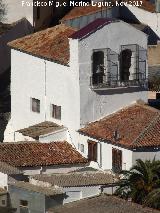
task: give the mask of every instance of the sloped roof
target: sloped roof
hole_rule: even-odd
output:
[[[112,184],[116,182],[116,177],[115,179],[113,175],[106,173],[108,172],[95,171],[88,172],[90,171],[86,172],[73,172],[65,174],[61,174],[43,175],[37,175],[33,176],[33,178],[40,181],[49,183],[54,186],[55,185],[62,187],[83,186],[99,185],[103,185]]]
[[[61,24],[54,27],[41,31],[35,33],[13,41],[8,43],[9,46],[17,50],[19,50],[35,56],[41,57],[64,65],[68,65],[70,53],[69,52],[69,42],[68,37],[76,31],[72,28],[64,25],[65,24]]]
[[[79,39],[84,37],[87,36],[87,35],[92,33],[106,25],[107,25],[113,22],[113,19],[107,18],[99,18],[95,20],[79,30],[74,33],[70,36],[73,39]]]
[[[96,13],[103,10],[106,10],[110,7],[103,7],[93,6],[91,5],[89,6],[75,7],[64,16],[61,20],[62,22],[68,20],[76,18],[83,16],[84,16]]]
[[[151,13],[155,12],[156,8],[154,3],[152,3],[148,0],[142,0],[142,5],[141,6],[136,5],[141,9],[143,9],[149,12],[153,12]],[[133,0],[125,0],[125,2],[129,2],[127,3],[134,6],[135,5],[135,1]],[[140,1],[139,4],[140,5]]]
[[[160,146],[160,126],[159,121],[160,111],[148,106],[136,104],[125,108],[98,121],[90,123],[83,128],[79,130],[80,133],[88,136],[92,138],[111,143],[115,145],[124,147],[128,148],[143,147],[149,147]],[[116,130],[118,137],[115,141],[114,135]]]
[[[5,162],[13,166],[19,167],[23,167],[42,166],[57,165],[72,164],[78,164],[85,163],[88,161],[77,151],[72,146],[72,145],[65,141],[61,142],[52,142],[48,143],[32,142],[25,142],[5,143],[1,143],[0,146],[0,161]]]
[[[32,184],[28,182],[18,181],[14,183],[10,183],[9,185],[14,186],[18,188],[20,188],[28,191],[35,192],[49,196],[57,195],[59,194],[63,194],[65,193],[61,190],[63,189],[61,189],[57,187],[58,188],[50,187],[44,187],[43,185],[43,187]]]
[[[145,207],[141,205],[127,201],[128,200],[123,199],[113,196],[102,194],[102,195],[90,198],[84,199],[66,204],[62,206],[56,207],[52,209],[49,210],[48,213],[76,213],[101,213],[147,213],[159,213],[159,210],[157,210]]]
[[[0,195],[7,194],[7,190],[3,188],[0,187]]]
[[[64,128],[63,126],[58,125],[55,123],[47,121],[43,122],[42,122],[38,124],[31,126],[30,127],[18,130],[17,132],[21,133],[25,136],[28,136],[34,139],[39,139],[39,136],[55,132]]]
[[[4,173],[5,174],[9,174],[7,175],[11,174],[9,175],[14,174],[22,174],[23,172],[17,168],[10,165],[4,162],[1,162],[0,160],[0,172]]]

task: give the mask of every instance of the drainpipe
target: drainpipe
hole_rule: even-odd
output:
[[[46,61],[44,61],[45,66],[44,79],[44,105],[45,115],[44,113],[45,120],[46,122],[46,114],[47,108],[46,110],[47,106],[46,95],[47,91],[46,84]]]

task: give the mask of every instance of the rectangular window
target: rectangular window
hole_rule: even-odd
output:
[[[112,148],[112,170],[115,172],[120,172],[122,169],[122,151],[114,148]]]
[[[28,202],[29,201],[24,200],[20,200],[20,213],[29,213]]]
[[[40,6],[37,6],[37,20],[40,19]]]
[[[97,143],[93,141],[88,141],[88,159],[89,161],[93,161],[97,162]]]
[[[33,98],[31,98],[31,108],[33,112],[41,113],[40,112],[40,100]]]
[[[52,110],[51,108],[52,112],[51,111],[52,115],[53,118],[61,120],[61,106],[59,106],[52,104],[51,107],[52,105]]]

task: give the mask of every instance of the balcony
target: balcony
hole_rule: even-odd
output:
[[[103,74],[93,75],[90,77],[90,88],[93,90],[102,90],[109,89],[122,88],[137,87],[145,89],[147,88],[147,82],[146,75],[142,73],[136,73],[134,74],[130,74],[129,79],[124,81],[120,80],[120,76],[116,75],[114,76],[113,74],[112,76],[107,74],[108,75]]]

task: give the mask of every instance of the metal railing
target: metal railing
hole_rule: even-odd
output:
[[[146,75],[142,73],[134,73],[136,74],[132,74],[129,76],[129,80],[122,81],[118,75],[107,75],[103,74],[99,75],[92,75],[90,78],[90,86],[92,89],[105,88],[109,88],[126,87],[145,87],[146,89],[147,85],[147,82]]]

